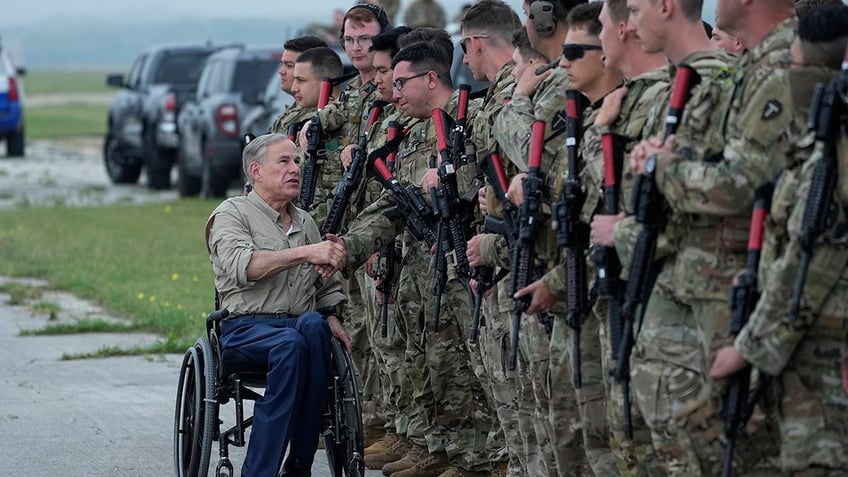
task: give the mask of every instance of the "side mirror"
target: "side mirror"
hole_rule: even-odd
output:
[[[25,76],[27,72],[27,71],[25,67],[18,67],[17,69],[16,67],[17,75],[20,76]]]
[[[126,86],[123,75],[121,74],[108,74],[106,81],[106,85],[114,87],[121,88]]]

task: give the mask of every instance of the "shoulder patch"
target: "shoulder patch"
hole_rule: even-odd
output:
[[[551,120],[551,124],[550,124],[552,132],[558,132],[565,129],[566,125],[566,110],[560,110],[555,113]]]
[[[775,99],[772,99],[767,102],[764,107],[761,118],[764,120],[769,120],[774,118],[778,116],[783,110],[782,103]]]

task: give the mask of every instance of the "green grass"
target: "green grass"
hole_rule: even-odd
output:
[[[26,94],[31,95],[54,93],[97,93],[114,92],[118,90],[106,85],[106,76],[111,72],[97,71],[34,70],[28,72],[23,78]],[[113,71],[117,73],[126,73],[122,71]]]
[[[73,106],[60,106],[30,107],[26,109],[25,116],[26,135],[29,140],[36,139],[58,139],[82,136],[92,136],[101,137],[106,134],[108,105],[75,105]]]
[[[96,208],[32,208],[0,211],[0,275],[47,278],[51,288],[64,290],[97,302],[116,314],[131,319],[134,329],[156,332],[164,337],[163,342],[155,347],[155,352],[181,352],[204,333],[204,319],[214,306],[214,286],[203,237],[204,223],[218,201],[185,200],[172,203],[149,205],[124,205]]]

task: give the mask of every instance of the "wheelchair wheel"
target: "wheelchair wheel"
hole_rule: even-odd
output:
[[[354,365],[348,352],[338,340],[332,339],[332,376],[329,388],[327,429],[323,435],[328,460],[333,477],[342,477],[343,473],[348,477],[363,477],[365,472],[363,442],[363,431],[359,390]]]
[[[215,362],[207,338],[200,338],[193,347],[186,351],[181,368],[176,400],[174,431],[174,473],[176,477],[205,477],[208,470],[217,415],[217,403],[214,399],[215,387]]]

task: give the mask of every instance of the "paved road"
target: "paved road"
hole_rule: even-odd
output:
[[[172,476],[172,437],[175,392],[182,355],[175,355],[74,360],[62,360],[63,355],[95,351],[105,346],[130,346],[157,340],[157,336],[146,334],[84,334],[57,336],[20,336],[20,330],[41,328],[49,322],[47,316],[35,314],[26,306],[9,305],[9,294],[0,293],[0,396],[0,430],[5,441],[0,447],[0,476],[51,477],[63,475],[78,475],[90,477]],[[71,321],[83,318],[108,317],[102,309],[66,294],[55,293],[41,298],[61,304],[60,321]],[[313,471],[315,477],[330,476],[323,452],[319,449]],[[231,448],[231,457],[238,470],[244,449]],[[217,446],[213,446],[212,470],[217,460]],[[379,471],[367,471],[367,477],[381,476]],[[8,280],[0,277],[0,285]],[[224,408],[232,412],[233,406]]]

